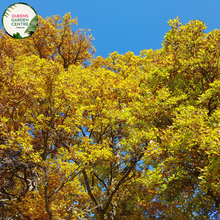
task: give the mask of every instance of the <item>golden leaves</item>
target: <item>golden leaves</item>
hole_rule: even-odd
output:
[[[11,188],[8,192],[13,199],[13,206],[18,208],[31,219],[47,219],[51,214],[56,219],[87,215],[100,215],[102,210],[107,216],[111,207],[115,206],[120,216],[124,214],[123,206],[133,208],[141,215],[146,207],[154,214],[158,206],[161,211],[174,207],[192,194],[195,186],[200,192],[194,191],[195,198],[207,190],[212,190],[212,196],[217,198],[219,186],[219,130],[219,57],[218,48],[219,32],[204,33],[205,25],[199,21],[192,21],[184,25],[180,23],[178,18],[169,22],[172,29],[166,34],[162,50],[144,50],[137,56],[130,52],[124,54],[112,53],[106,59],[101,57],[93,58],[94,49],[91,43],[92,36],[81,30],[74,32],[71,25],[77,23],[77,19],[72,19],[69,12],[62,18],[58,15],[44,19],[40,18],[38,31],[18,45],[13,41],[1,35],[0,46],[2,50],[0,76],[1,83],[0,112],[0,156],[7,158],[1,161],[5,176],[0,180],[3,187]],[[13,50],[13,46],[18,46],[20,55]],[[162,207],[160,200],[167,204]],[[88,61],[91,65],[83,65]],[[15,195],[21,195],[18,199]]]

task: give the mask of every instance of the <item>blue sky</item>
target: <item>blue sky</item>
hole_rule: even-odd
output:
[[[160,49],[162,41],[169,28],[167,21],[174,18],[179,17],[181,23],[186,23],[192,19],[197,20],[202,20],[207,26],[206,32],[220,28],[220,0],[144,0],[64,0],[60,1],[56,0],[30,0],[22,1],[2,0],[0,10],[1,16],[6,8],[10,5],[17,2],[23,2],[28,4],[34,8],[41,17],[52,16],[58,14],[62,16],[66,13],[70,12],[73,17],[78,16],[78,26],[73,28],[91,29],[91,33],[95,39],[93,43],[97,51],[95,56],[99,56],[107,57],[112,52],[117,51],[121,54],[131,51],[138,55],[142,49]],[[0,28],[2,28],[2,24],[0,24]]]

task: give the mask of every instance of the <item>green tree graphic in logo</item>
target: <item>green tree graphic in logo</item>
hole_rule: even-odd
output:
[[[36,15],[31,21],[28,27],[25,31],[25,33],[29,33],[29,35],[33,34],[36,30],[38,26],[38,16]]]
[[[5,11],[3,15],[3,16],[8,17],[9,15],[9,13],[11,13],[10,9],[13,10],[14,10],[14,7],[18,7],[15,5],[18,3],[13,3],[15,4],[10,5]]]

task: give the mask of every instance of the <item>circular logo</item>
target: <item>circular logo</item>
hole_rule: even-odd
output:
[[[2,20],[2,24],[4,29],[8,35],[14,38],[18,39],[22,39],[26,38],[30,36],[36,31],[38,24],[38,16],[36,12],[32,7],[25,3],[16,3],[11,5],[7,8],[3,14]]]

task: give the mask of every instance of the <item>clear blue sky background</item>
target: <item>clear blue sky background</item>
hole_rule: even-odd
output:
[[[78,16],[78,24],[77,28],[90,29],[92,34],[95,39],[93,43],[97,51],[95,56],[99,56],[107,57],[112,52],[117,51],[121,54],[131,51],[138,55],[142,49],[159,49],[166,33],[170,29],[166,22],[169,20],[179,16],[181,23],[186,23],[192,19],[204,21],[207,27],[206,32],[220,28],[220,0],[59,0],[29,0],[23,1],[1,0],[1,16],[7,7],[12,4],[18,2],[23,2],[28,4],[34,8],[40,16],[44,17],[51,16],[58,14],[62,16],[66,13],[70,12],[73,17]],[[1,23],[0,28],[3,28]]]

